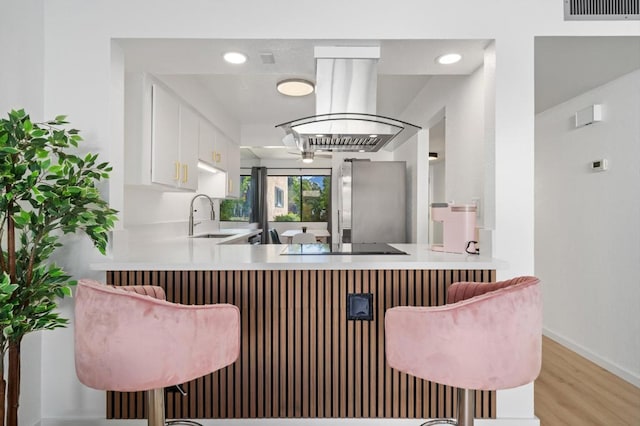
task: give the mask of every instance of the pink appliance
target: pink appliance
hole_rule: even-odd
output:
[[[443,244],[435,244],[430,247],[434,251],[441,251],[455,253],[468,253],[466,250],[470,241],[473,241],[469,248],[470,252],[476,252],[476,246],[475,245],[477,240],[475,236],[476,222],[476,213],[477,209],[475,205],[456,205],[445,203],[433,203],[431,206],[431,217],[433,221],[439,222],[443,222]]]

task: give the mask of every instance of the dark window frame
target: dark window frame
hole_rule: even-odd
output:
[[[300,205],[298,209],[300,213],[299,218],[296,223],[306,222],[313,223],[322,223],[330,221],[330,212],[332,181],[332,174],[269,174],[268,177],[287,177],[287,184],[290,178],[296,178],[300,180],[300,193],[299,197],[300,201]],[[305,178],[317,178],[315,177],[328,178],[326,194],[327,200],[326,199],[327,208],[325,213],[326,217],[322,220],[303,220],[304,200],[302,180]],[[239,199],[224,199],[220,201],[220,222],[227,222],[248,223],[250,220],[251,205],[250,194],[251,190],[249,181],[249,188],[243,196],[242,192]],[[238,203],[245,204],[248,208],[249,213],[246,220],[232,220],[223,218],[223,212],[224,204],[236,206]],[[252,179],[250,175],[242,174],[240,177],[241,186],[244,178]],[[284,193],[282,195],[282,207],[284,207]],[[274,204],[277,202],[274,198]]]
[[[300,222],[311,223],[322,223],[329,222],[330,209],[329,211],[331,200],[332,174],[270,174],[266,177],[286,177],[288,186],[291,178],[295,178],[299,179],[299,188],[300,192],[299,196],[300,204],[298,207],[299,215],[299,220],[289,222],[302,223]],[[329,178],[325,185],[329,185],[326,191],[327,201],[326,199],[327,208],[325,213],[325,217],[318,220],[305,220],[304,215],[304,200],[302,180],[306,178],[308,179],[317,178]],[[289,200],[293,199],[289,194],[288,199]],[[278,222],[280,221],[275,221],[271,220],[271,222]]]

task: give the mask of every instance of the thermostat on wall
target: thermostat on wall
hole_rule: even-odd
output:
[[[594,171],[603,171],[607,170],[607,160],[605,159],[601,159],[599,160],[593,161],[591,164],[591,169]]]

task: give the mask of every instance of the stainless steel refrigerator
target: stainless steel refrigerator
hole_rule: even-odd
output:
[[[338,223],[341,243],[403,243],[407,241],[406,211],[406,163],[402,161],[370,161],[353,159],[345,161],[341,166],[339,180]]]

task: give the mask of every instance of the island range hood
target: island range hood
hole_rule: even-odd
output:
[[[392,118],[376,115],[377,85],[377,62],[380,56],[380,47],[333,47],[315,47],[316,69],[316,115],[298,119],[277,125],[287,133],[283,141],[288,146],[295,147],[304,153],[318,151],[363,152],[375,152],[393,140],[395,144],[400,144],[416,134],[420,127]]]

